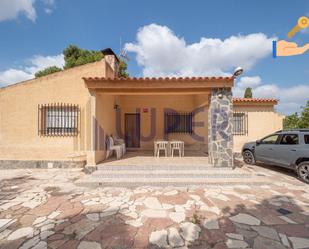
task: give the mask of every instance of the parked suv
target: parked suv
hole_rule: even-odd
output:
[[[309,129],[298,129],[296,130],[284,130],[276,132],[261,139],[254,142],[247,143],[243,145],[242,151],[243,159],[245,163],[254,165],[258,161],[278,166],[292,169],[296,171],[298,175],[304,182],[309,183]]]

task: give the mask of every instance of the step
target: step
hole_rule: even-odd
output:
[[[197,170],[199,169],[193,170],[189,169],[183,170],[177,169],[179,170],[172,170],[166,169],[162,170],[157,169],[153,170],[149,169],[145,170],[133,169],[130,170],[126,169],[122,170],[122,169],[117,170],[101,169],[92,173],[92,177],[97,178],[105,179],[106,178],[140,178],[138,177],[147,178],[247,178],[253,175],[249,172],[241,169],[235,170],[230,169],[228,170],[218,169],[220,170]]]
[[[133,177],[119,177],[115,178],[111,177],[99,178],[88,175],[83,178],[79,179],[75,182],[76,185],[86,187],[103,187],[107,186],[124,187],[152,186],[173,186],[178,187],[203,186],[207,186],[238,185],[260,185],[271,184],[265,177],[257,179],[250,177],[222,177],[222,175],[214,177],[207,177],[203,176],[190,178],[184,177]]]
[[[125,170],[154,170],[183,170],[188,170],[192,171],[196,170],[215,171],[234,171],[234,169],[226,167],[226,168],[213,167],[212,165],[200,165],[196,164],[188,165],[178,165],[180,164],[174,165],[176,164],[168,165],[169,164],[159,165],[154,164],[152,165],[139,165],[133,164],[131,165],[127,164],[121,165],[117,165],[101,164],[97,166],[98,171],[99,170],[110,170],[114,171]]]
[[[91,187],[106,186],[128,187],[143,186],[179,186],[183,187],[192,186],[225,185],[230,185],[247,184],[251,185],[260,184],[270,184],[269,180],[262,175],[258,175],[254,174],[248,170],[238,168],[234,170],[229,168],[211,168],[203,166],[203,171],[197,167],[192,167],[196,169],[186,166],[185,169],[173,166],[174,170],[166,169],[149,169],[149,165],[146,170],[144,166],[133,167],[129,166],[125,166],[118,168],[114,166],[112,168],[108,167],[106,168],[100,167],[100,169],[74,182],[78,185]]]
[[[251,178],[251,174],[231,174],[233,175],[227,174],[146,174],[135,173],[131,174],[108,174],[100,173],[98,174],[93,174],[92,177],[96,179],[106,180],[108,181],[112,179],[129,179],[127,178],[134,179],[151,179],[151,180],[156,178],[165,179],[198,179],[217,178],[217,179],[222,178],[228,179],[235,178]]]

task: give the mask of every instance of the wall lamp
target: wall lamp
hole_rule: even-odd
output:
[[[243,68],[239,67],[237,67],[234,72],[233,75],[234,79],[235,78],[239,76],[244,72]]]

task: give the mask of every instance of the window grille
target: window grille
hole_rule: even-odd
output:
[[[38,134],[41,136],[77,136],[79,132],[79,123],[80,109],[78,105],[68,104],[43,104],[38,106]]]
[[[248,121],[247,114],[245,113],[239,112],[234,112],[233,115],[233,135],[248,135]]]
[[[165,134],[174,133],[185,133],[192,134],[193,132],[193,114],[191,113],[165,113],[164,122],[165,120]]]

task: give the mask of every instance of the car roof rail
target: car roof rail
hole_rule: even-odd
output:
[[[309,129],[305,128],[296,128],[294,129],[285,129],[276,131],[275,133],[286,132],[290,131],[294,131],[295,133],[295,131],[302,132],[309,132]]]

